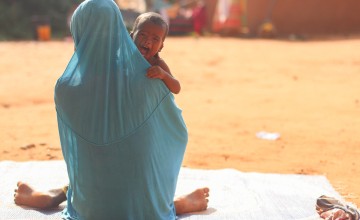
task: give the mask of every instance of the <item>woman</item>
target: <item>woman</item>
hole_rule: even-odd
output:
[[[64,214],[65,219],[175,219],[176,212],[173,200],[178,176],[187,141],[187,130],[179,109],[174,102],[174,97],[160,80],[150,80],[145,75],[149,64],[137,50],[125,27],[118,6],[111,0],[87,0],[80,5],[74,13],[71,24],[71,31],[75,44],[75,52],[62,76],[58,79],[55,89],[55,100],[61,144],[70,182],[67,198],[68,204]]]

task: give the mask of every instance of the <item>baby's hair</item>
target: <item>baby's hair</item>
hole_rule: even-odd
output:
[[[169,26],[167,22],[165,20],[160,14],[153,12],[145,12],[147,13],[140,14],[136,19],[133,26],[132,33],[133,33],[138,29],[141,24],[148,22],[152,22],[153,24],[161,26],[165,28],[165,33],[163,41],[167,35],[169,30]]]

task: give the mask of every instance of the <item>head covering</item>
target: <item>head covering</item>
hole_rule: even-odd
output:
[[[148,79],[145,75],[149,65],[139,52],[129,35],[118,7],[112,0],[88,0],[80,4],[74,13],[71,23],[71,30],[76,49],[63,74],[58,80],[55,87],[55,100],[61,145],[70,181],[70,189],[68,193],[68,206],[64,213],[64,218],[71,219],[175,219],[175,212],[173,202],[177,179],[187,142],[187,130],[179,109],[175,104],[173,96],[161,80]]]

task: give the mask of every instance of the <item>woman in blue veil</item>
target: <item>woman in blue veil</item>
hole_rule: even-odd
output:
[[[81,3],[74,13],[71,23],[71,31],[76,49],[67,67],[55,85],[55,100],[60,138],[63,155],[66,163],[70,184],[67,193],[67,207],[63,213],[65,219],[160,219],[175,219],[176,215],[174,197],[177,180],[187,142],[187,130],[179,108],[175,104],[173,96],[161,81],[148,79],[145,74],[150,65],[140,54],[128,33],[117,5],[111,0],[88,0]]]

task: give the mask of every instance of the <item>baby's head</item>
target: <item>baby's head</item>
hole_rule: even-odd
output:
[[[138,16],[134,23],[133,28],[131,32],[131,36],[140,52],[144,57],[148,60],[155,56],[159,52],[160,52],[164,45],[164,41],[168,33],[169,27],[167,23],[161,15],[153,12],[147,12],[149,13],[144,13]]]

